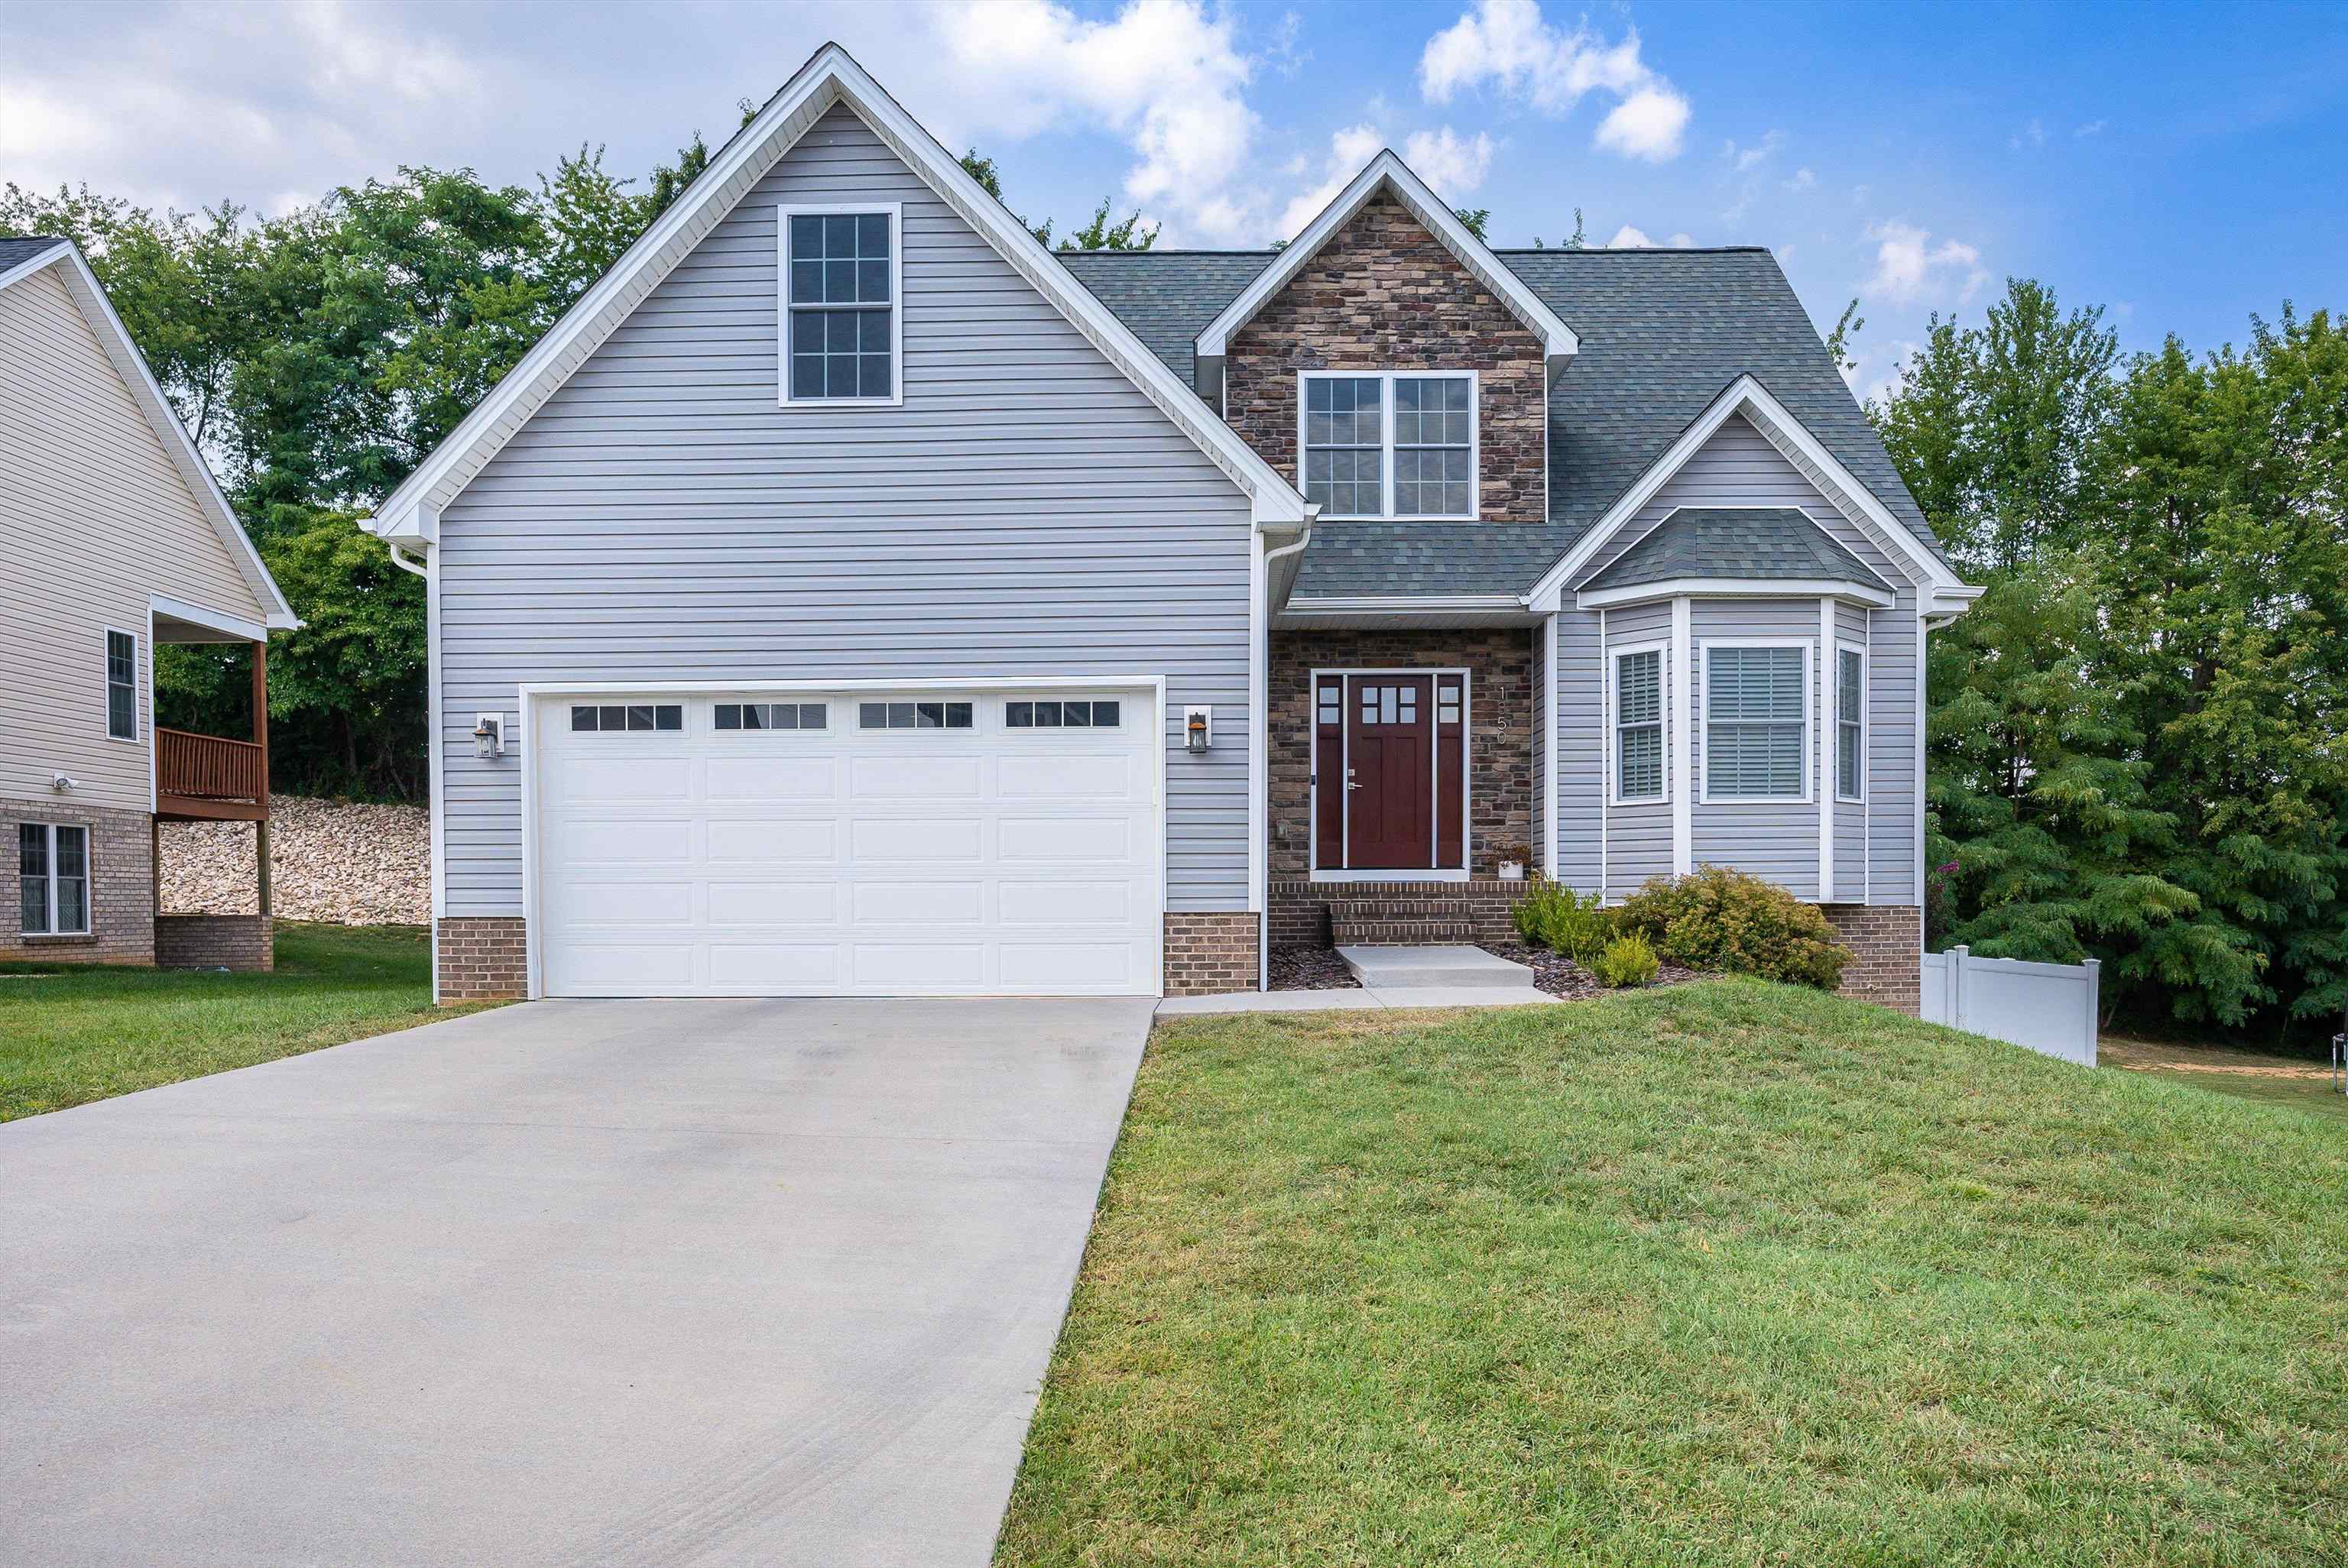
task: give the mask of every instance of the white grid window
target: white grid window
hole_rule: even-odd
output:
[[[580,705],[571,707],[571,729],[574,732],[682,732],[682,704]]]
[[[898,398],[898,221],[894,210],[823,212],[783,210],[785,403],[894,403]]]
[[[1715,646],[1705,649],[1705,794],[1712,799],[1800,799],[1806,797],[1807,716],[1805,649],[1798,646]]]
[[[1855,801],[1862,798],[1864,780],[1864,666],[1862,651],[1857,649],[1844,648],[1838,650],[1837,712],[1837,794],[1842,798]]]
[[[26,935],[88,935],[90,931],[89,879],[88,828],[77,825],[19,824],[20,930]]]
[[[1616,797],[1623,801],[1661,799],[1664,793],[1664,745],[1661,650],[1646,650],[1618,654],[1614,661],[1615,682]]]
[[[134,634],[108,630],[105,634],[108,695],[108,735],[113,739],[136,740],[138,736],[137,710],[137,638]]]
[[[1304,494],[1331,518],[1473,518],[1477,508],[1477,380],[1472,373],[1365,374],[1313,372],[1303,374],[1300,395],[1300,436]]]
[[[779,702],[772,703],[715,703],[713,711],[714,728],[718,731],[820,731],[828,728],[828,705],[822,702]]]
[[[1121,723],[1120,702],[1114,701],[1084,700],[1045,700],[1005,702],[1005,728],[1015,729],[1117,728]]]
[[[859,703],[859,724],[864,730],[972,729],[973,721],[973,705],[966,702],[885,702]]]

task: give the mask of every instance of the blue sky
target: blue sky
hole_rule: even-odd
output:
[[[262,6],[172,4],[61,7],[0,0],[0,179],[43,187],[71,179],[160,206],[235,200],[270,210],[406,162],[473,166],[491,179],[522,181],[583,140],[607,144],[613,167],[643,169],[698,128],[720,138],[741,97],[764,97],[825,37],[838,37],[947,141],[994,154],[1015,209],[1067,222],[1107,194],[1165,222],[1169,244],[1259,243],[1300,222],[1323,191],[1389,142],[1460,204],[1490,208],[1497,243],[1557,242],[1582,207],[1590,241],[1770,245],[1821,325],[1861,298],[1861,391],[1881,386],[1935,308],[1974,319],[2007,273],[2041,276],[2071,302],[2104,302],[2129,348],[2177,331],[2198,349],[2245,338],[2250,313],[2339,304],[2348,223],[2348,20],[2334,7],[1560,5],[1556,0],[1056,2],[1052,0],[808,0],[808,4],[500,5],[303,0]]]

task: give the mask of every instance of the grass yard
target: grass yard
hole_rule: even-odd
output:
[[[2348,1097],[2334,1087],[2329,1061],[2302,1057],[2288,1057],[2230,1047],[2151,1040],[2106,1034],[2098,1045],[2099,1064],[2152,1075],[2218,1093],[2298,1110],[2348,1124]]]
[[[67,966],[0,965],[0,1122],[286,1056],[408,1026],[457,1011],[431,1006],[429,946],[423,927],[362,927],[279,922],[275,972],[267,975]]]
[[[2338,1125],[2125,1072],[2088,1071],[1805,991],[1714,981],[1571,1007],[1446,1014],[1244,1015],[1161,1022],[1142,1071],[999,1547],[997,1564],[1360,1565],[2309,1563],[2348,1560],[2348,1144]]]

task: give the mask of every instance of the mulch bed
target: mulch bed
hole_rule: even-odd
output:
[[[1591,999],[1610,994],[1610,990],[1573,960],[1545,948],[1529,948],[1519,942],[1478,944],[1487,951],[1511,961],[1524,963],[1533,970],[1535,985],[1543,991],[1565,999]],[[1276,948],[1269,958],[1271,990],[1359,989],[1359,984],[1333,948]],[[1702,972],[1665,963],[1652,984],[1657,986],[1678,984],[1707,978]]]

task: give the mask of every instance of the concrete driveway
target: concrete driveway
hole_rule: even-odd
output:
[[[0,1563],[30,1565],[982,1564],[987,1561],[1146,1035],[1148,1000],[550,1002],[510,1008],[0,1127]]]

